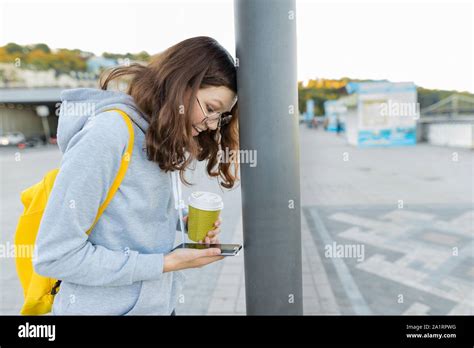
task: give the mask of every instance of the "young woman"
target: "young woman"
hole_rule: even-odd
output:
[[[169,48],[145,66],[136,64],[115,68],[101,82],[101,89],[76,89],[63,92],[58,129],[58,145],[63,154],[60,170],[46,208],[37,238],[35,266],[36,273],[62,281],[51,312],[57,315],[121,315],[172,314],[184,280],[182,269],[200,267],[222,259],[218,249],[197,250],[181,249],[171,252],[175,239],[178,219],[171,190],[172,174],[179,172],[180,179],[187,184],[182,172],[197,160],[207,162],[207,174],[218,178],[223,187],[231,189],[237,179],[237,163],[222,163],[219,159],[219,148],[238,149],[238,122],[236,72],[234,61],[227,51],[214,39],[207,37],[195,37],[181,42]],[[125,177],[114,197],[88,237],[85,232],[89,229],[116,175],[129,138],[127,125],[117,112],[107,110],[116,108],[124,111],[132,119],[135,135],[132,157]],[[127,93],[108,90],[109,84],[128,79]],[[218,243],[220,219],[203,242]]]

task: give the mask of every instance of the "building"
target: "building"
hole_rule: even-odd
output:
[[[343,123],[348,143],[357,146],[385,146],[412,145],[416,144],[416,123],[420,116],[417,100],[416,86],[410,82],[393,83],[385,81],[379,82],[352,82],[347,84],[346,89],[349,95],[333,101],[326,101],[325,106],[325,112],[328,124],[327,130],[332,131],[337,130],[337,121]]]
[[[110,68],[115,66],[118,64],[116,60],[102,57],[98,57],[94,56],[94,57],[89,58],[86,63],[87,65],[87,71],[96,75],[100,74],[102,70]]]

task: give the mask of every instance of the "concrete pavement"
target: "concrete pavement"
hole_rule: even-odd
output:
[[[473,181],[474,156],[472,151],[431,146],[424,144],[410,147],[358,149],[347,145],[342,137],[300,126],[301,152],[301,175],[304,314],[472,314],[474,306]],[[176,309],[178,315],[204,314],[245,315],[244,250],[239,256],[228,258],[200,269],[186,270],[187,283]],[[15,149],[0,149],[0,187],[1,191],[0,242],[4,246],[11,242],[17,219],[22,210],[19,198],[20,191],[40,179],[47,170],[59,165],[60,153],[54,146],[46,148],[30,149],[19,152]],[[198,164],[196,170],[187,172],[187,177],[198,185],[190,188],[183,186],[185,198],[192,190],[207,190],[223,195],[225,204],[221,239],[223,243],[242,242],[241,199],[239,186],[231,191],[222,191],[205,175],[202,164]],[[0,261],[0,314],[17,314],[22,301],[22,294],[16,277],[14,259],[3,257]]]

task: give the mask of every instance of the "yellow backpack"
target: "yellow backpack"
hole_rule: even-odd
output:
[[[23,214],[20,216],[15,234],[15,250],[28,250],[33,251],[42,216],[46,207],[49,195],[52,189],[57,175],[60,169],[57,168],[50,171],[46,174],[40,182],[28,188],[21,193],[21,200],[24,206]],[[24,303],[20,313],[23,315],[39,315],[49,313],[52,308],[54,298],[59,288],[60,280],[44,277],[34,272],[32,260],[34,253],[27,253],[27,255],[20,255],[16,251],[15,256],[17,273],[19,277],[24,293]],[[119,113],[126,123],[129,133],[129,140],[126,151],[122,158],[121,164],[118,172],[109,190],[107,197],[99,209],[93,224],[86,233],[89,235],[103,212],[115,194],[125,175],[132,155],[134,140],[134,133],[131,121],[127,114],[122,111],[117,109],[106,111],[115,111]]]

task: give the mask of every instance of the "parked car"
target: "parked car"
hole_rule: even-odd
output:
[[[34,147],[40,145],[45,144],[44,137],[36,136],[37,137],[32,137],[28,138],[25,142],[22,143],[26,146],[23,147]]]
[[[0,146],[16,146],[26,141],[26,138],[23,133],[19,132],[10,132],[0,135]]]

